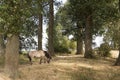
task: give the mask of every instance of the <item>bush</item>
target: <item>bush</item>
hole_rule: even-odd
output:
[[[99,51],[99,55],[103,57],[109,57],[110,55],[109,51],[110,53],[110,47],[108,43],[104,43],[100,45]]]
[[[58,52],[63,53],[70,53],[75,50],[76,45],[74,41],[69,40],[67,37],[63,37],[63,39],[56,42],[54,42],[54,50],[56,53],[60,53]]]
[[[55,48],[54,46],[54,51],[57,52],[64,53],[68,53],[69,51],[67,47],[61,46],[56,46]]]

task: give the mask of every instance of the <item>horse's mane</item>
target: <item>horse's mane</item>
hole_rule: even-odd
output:
[[[46,57],[52,59],[51,55],[46,51],[44,51]]]

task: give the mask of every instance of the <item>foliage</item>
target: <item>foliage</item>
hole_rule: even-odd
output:
[[[101,57],[106,57],[110,56],[110,52],[109,54],[110,50],[110,47],[108,43],[102,43],[100,46],[99,51],[99,55],[103,56]]]
[[[62,25],[63,26],[64,34],[64,35],[68,35],[67,36],[72,34],[74,37],[74,39],[75,41],[80,33],[79,33],[76,31],[80,28],[82,29],[82,33],[81,33],[83,40],[85,37],[85,31],[87,27],[86,26],[86,19],[88,15],[92,16],[92,33],[90,34],[95,35],[102,35],[105,31],[104,27],[105,27],[104,25],[108,23],[118,19],[118,7],[117,3],[118,5],[118,0],[109,0],[111,1],[103,0],[99,0],[101,1],[95,0],[68,0],[68,1],[64,6],[60,7],[60,8],[57,13],[56,16],[56,23],[58,23]],[[81,24],[79,25],[81,26],[77,26],[77,23]]]
[[[62,53],[68,52],[68,53],[75,50],[75,46],[76,46],[74,41],[69,40],[68,37],[63,35],[62,32],[62,26],[59,24],[55,26],[55,30],[54,33],[55,31],[54,40],[54,48],[55,52],[64,52]]]
[[[120,25],[120,20],[116,21],[106,24],[105,30],[106,30],[104,34],[104,41],[110,43],[111,48],[114,49],[118,49],[119,48],[119,44],[120,40],[119,41],[120,37],[120,27],[119,23]]]
[[[92,33],[94,35],[102,35],[104,31],[104,28],[103,28],[106,23],[111,22],[117,19],[118,19],[118,0],[113,0],[109,1],[105,0],[102,0],[98,2],[97,0],[93,0],[89,1],[81,0],[77,1],[79,0],[74,1],[76,0],[68,0],[68,1],[64,6],[60,8],[57,14],[58,16],[58,20],[64,28],[62,29],[65,29],[67,34],[71,34],[74,35],[75,39],[77,36],[76,30],[80,27],[75,26],[78,20],[80,24],[83,29],[83,31],[82,35],[84,36],[85,26],[86,22],[85,19],[87,15],[91,15],[93,20],[92,25],[93,26]],[[83,5],[80,5],[81,4]]]
[[[30,22],[30,18],[32,14],[31,14],[30,10],[31,6],[29,9],[30,3],[30,2],[25,1],[21,2],[20,0],[8,1],[10,0],[3,0],[0,6],[1,11],[0,15],[2,16],[0,17],[2,21],[0,23],[4,24],[5,25],[1,26],[2,28],[2,32],[5,32],[6,34],[10,33],[14,34],[14,33],[16,34],[17,32],[17,34],[21,32],[24,32],[24,28],[27,28],[27,22]],[[24,8],[25,7],[27,8]]]
[[[33,39],[32,36],[35,36],[37,31],[37,27],[36,20],[34,14],[34,9],[35,9],[34,5],[34,1],[33,0],[27,1],[29,0],[12,0],[14,1],[8,0],[1,0],[0,5],[0,16],[1,14],[0,19],[0,33],[4,35],[5,37],[5,38],[10,35],[14,34],[18,34],[19,36],[20,41],[21,45],[20,47],[26,45],[30,44],[29,42],[24,39],[28,38]]]

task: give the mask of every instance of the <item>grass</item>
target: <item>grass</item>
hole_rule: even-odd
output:
[[[81,70],[83,71],[79,70],[78,70],[72,73],[70,73],[71,77],[71,80],[95,80],[94,75],[95,74],[93,70],[88,68],[87,70],[87,68],[85,69]]]
[[[16,80],[102,80],[100,79],[107,80],[120,80],[120,67],[116,66],[111,66],[114,64],[115,60],[116,59],[110,59],[112,58],[106,59],[86,59],[82,57],[84,56],[78,55],[66,55],[62,56],[57,55],[57,56],[53,58],[50,64],[39,64],[39,61],[34,60],[33,65],[31,65],[26,57],[26,56],[21,55],[20,58],[19,75],[19,79]],[[2,70],[3,68],[4,67],[0,67]]]

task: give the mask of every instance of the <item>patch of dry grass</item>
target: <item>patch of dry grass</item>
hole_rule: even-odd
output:
[[[102,80],[100,79],[107,80],[120,80],[120,67],[116,66],[111,66],[113,65],[115,60],[113,59],[86,59],[82,57],[84,56],[78,55],[70,55],[68,56],[58,56],[54,57],[51,63],[49,64],[42,64],[40,65],[38,61],[34,61],[33,65],[30,65],[27,58],[22,56],[20,59],[21,60],[20,62],[19,75],[19,79],[16,80]]]

